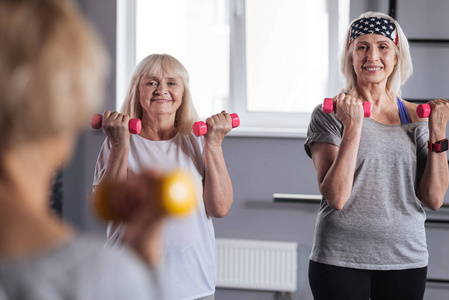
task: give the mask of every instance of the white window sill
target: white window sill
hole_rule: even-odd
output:
[[[307,128],[276,128],[254,127],[239,127],[231,130],[228,134],[228,136],[233,137],[253,137],[274,138],[306,138],[307,132]]]

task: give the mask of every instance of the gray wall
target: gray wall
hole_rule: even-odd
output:
[[[273,203],[272,193],[291,193],[318,194],[315,171],[312,163],[303,150],[304,139],[295,138],[259,138],[227,137],[223,145],[225,156],[234,187],[234,205],[226,218],[214,220],[216,236],[222,238],[234,238],[297,242],[300,246],[299,255],[298,290],[293,299],[304,300],[312,299],[307,280],[308,255],[313,241],[313,228],[318,208],[317,204],[299,204]],[[88,129],[80,138],[76,155],[71,165],[65,171],[64,190],[64,216],[83,230],[92,233],[104,235],[104,224],[98,223],[91,213],[89,202],[89,193],[97,154],[104,137],[102,133]],[[414,60],[415,74],[403,90],[405,97],[418,98],[449,97],[449,88],[445,81],[449,74],[449,46],[412,45],[411,49]],[[449,38],[444,13],[448,11],[448,3],[444,0],[398,0],[398,20],[409,37],[442,37]],[[114,0],[78,0],[79,4],[97,27],[108,47],[113,59],[115,56],[115,15],[116,5]],[[449,225],[429,225],[428,230],[428,240],[430,255],[429,276],[449,279],[449,264],[446,257],[449,249]],[[256,300],[273,299],[273,293],[221,289],[217,289],[216,300]],[[368,10],[388,12],[388,1],[359,1],[351,1],[351,19]],[[426,293],[426,300],[448,299],[449,289],[443,285],[429,284]],[[114,72],[111,72],[106,108],[114,107],[115,91]],[[429,215],[440,218],[449,218],[449,214],[443,210]],[[435,26],[423,26],[435,23]],[[419,9],[423,4],[427,6]]]
[[[104,234],[104,225],[98,222],[93,216],[90,203],[90,189],[93,179],[93,172],[98,152],[104,139],[102,132],[86,128],[86,130],[80,137],[78,141],[77,150],[73,159],[70,164],[64,171],[64,193],[63,214],[65,219],[75,224],[82,230]],[[110,56],[111,60],[110,74],[107,83],[104,108],[113,109],[115,101],[115,79],[116,31],[116,0],[75,0],[80,8],[88,17],[94,25],[101,38],[105,44]],[[100,112],[105,111],[102,108]]]
[[[416,98],[427,99],[444,98],[449,99],[449,86],[446,81],[449,76],[449,44],[437,44],[411,43],[410,47],[414,68],[414,74],[403,88],[403,98]],[[397,19],[409,39],[424,38],[430,38],[449,39],[449,32],[443,22],[449,9],[449,1],[441,0],[429,0],[425,1],[415,0],[397,0]],[[449,225],[427,224],[427,238],[429,253],[429,278],[442,278],[449,279],[449,263],[447,259],[447,254],[449,250]],[[425,299],[449,299],[449,285],[428,284]],[[445,208],[435,213],[428,213],[429,218],[448,219],[449,209]],[[444,202],[448,203],[448,194]]]

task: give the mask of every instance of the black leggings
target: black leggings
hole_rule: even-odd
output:
[[[423,299],[426,283],[427,267],[417,269],[397,270],[385,271],[365,270],[340,267],[310,261],[309,268],[309,282],[315,300],[419,300]]]

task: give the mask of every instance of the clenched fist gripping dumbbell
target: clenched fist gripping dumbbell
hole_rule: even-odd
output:
[[[130,134],[139,134],[141,130],[141,121],[138,119],[130,119],[128,125]],[[91,118],[91,127],[94,129],[101,129],[102,127],[102,120],[103,116],[100,114],[93,114]]]
[[[206,134],[208,130],[207,124],[206,123],[202,121],[197,121],[199,122],[194,123],[192,128],[195,135],[199,137],[200,136],[202,136]],[[232,119],[232,128],[238,127],[240,125],[240,121],[239,116],[235,113],[230,114],[230,115]]]
[[[336,101],[333,100],[335,99],[329,98],[325,98],[322,105],[322,111],[325,113],[331,113],[334,111],[336,112],[337,110]],[[369,102],[363,102],[364,117],[369,117],[371,116],[372,108],[371,103]]]

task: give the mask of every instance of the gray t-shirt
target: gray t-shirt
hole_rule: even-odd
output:
[[[387,125],[379,123],[369,118],[364,118],[360,143],[357,159],[355,173],[347,176],[354,176],[354,183],[350,198],[341,211],[333,210],[323,197],[315,226],[315,237],[310,259],[316,262],[345,267],[376,270],[394,270],[425,267],[428,263],[428,256],[424,224],[426,216],[422,205],[415,193],[416,188],[426,164],[427,154],[428,126],[426,121],[401,125]],[[308,130],[307,139],[304,146],[307,153],[311,157],[310,146],[314,143],[328,143],[339,147],[344,127],[333,114],[322,113],[320,105],[314,110]]]
[[[0,259],[0,300],[60,300],[64,299],[79,300],[122,300],[127,299],[140,300],[158,300],[163,299],[158,281],[158,277],[154,271],[147,267],[130,251],[125,248],[117,249],[104,248],[104,242],[94,237],[78,237],[73,240],[62,243],[26,259],[14,260]]]

